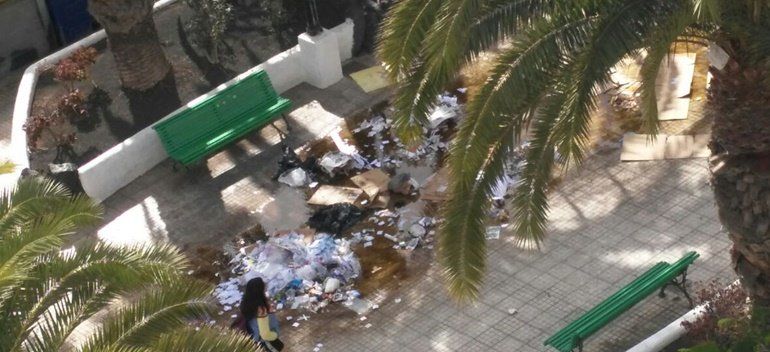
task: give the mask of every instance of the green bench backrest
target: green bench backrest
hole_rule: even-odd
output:
[[[271,106],[276,103],[278,96],[271,84],[265,71],[258,71],[235,84],[219,92],[215,95],[188,108],[174,116],[167,119],[155,125],[155,129],[159,134],[168,151],[172,151],[209,136],[213,133],[218,133],[227,126],[241,119],[247,114]]]
[[[544,345],[550,345],[563,352],[570,351],[578,346],[579,341],[590,336],[608,323],[662,286],[668,283],[683,272],[699,255],[695,252],[690,252],[673,264],[660,262],[636,279],[590,310],[545,341]]]
[[[167,138],[162,138],[168,145],[169,149],[175,149],[183,146],[189,142],[205,135],[209,130],[214,129],[220,124],[213,104],[207,104],[183,111],[171,119],[164,121],[156,130],[161,136]],[[192,129],[190,126],[196,126]]]
[[[545,345],[551,345],[563,352],[572,350],[577,343],[576,338],[580,336],[585,332],[583,328],[587,326],[591,327],[595,326],[597,317],[602,315],[622,301],[626,299],[629,295],[643,287],[662,271],[669,267],[669,263],[659,262],[639,277],[609,297],[587,312],[545,341]]]
[[[266,75],[262,70],[256,74],[248,77],[238,84],[231,87],[219,93],[211,103],[215,104],[217,112],[224,122],[240,116],[246,113],[262,107],[272,106],[277,101],[278,97],[272,87],[265,84]]]

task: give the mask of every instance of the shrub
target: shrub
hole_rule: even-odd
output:
[[[64,95],[59,102],[56,110],[54,113],[67,120],[72,123],[76,123],[88,117],[88,112],[86,106],[86,99],[82,92],[78,89],[73,89]]]
[[[698,292],[697,299],[704,307],[705,312],[697,319],[691,322],[686,321],[681,324],[686,328],[690,340],[695,342],[695,347],[680,350],[680,352],[709,352],[732,351],[766,351],[770,344],[770,337],[767,330],[767,313],[757,309],[752,309],[748,296],[740,285],[732,285],[725,287],[717,279],[708,284]]]
[[[226,31],[233,19],[233,8],[229,0],[186,0],[187,5],[193,10],[193,15],[187,25],[188,31],[192,34],[191,36],[193,43],[205,50],[209,61],[213,63],[219,63],[219,47]]]
[[[50,113],[31,116],[23,127],[24,130],[27,134],[29,147],[33,151],[38,151],[42,149],[42,141],[45,134],[49,137],[53,144],[57,149],[57,153],[56,162],[66,153],[70,153],[77,138],[75,133],[65,126],[65,122],[76,123],[86,118],[88,114],[86,107],[86,100],[81,91],[77,89],[73,89],[61,97],[55,109]]]
[[[58,81],[65,83],[69,90],[73,90],[74,82],[87,80],[88,76],[88,71],[91,65],[95,62],[97,54],[98,54],[95,48],[89,47],[84,47],[76,50],[73,54],[66,58],[59,61],[54,68],[54,78]]]
[[[39,115],[31,116],[23,127],[24,130],[27,134],[29,147],[34,151],[42,149],[42,140],[45,132],[51,138],[58,151],[57,155],[61,154],[62,150],[71,148],[76,139],[75,133],[67,130],[63,125],[65,119],[61,114],[57,113],[58,109],[49,115]]]
[[[697,301],[704,305],[705,313],[695,320],[691,322],[684,321],[682,324],[686,329],[689,337],[696,341],[714,341],[720,344],[723,344],[730,340],[730,332],[720,328],[719,320],[726,319],[739,319],[746,316],[749,308],[747,294],[740,285],[733,285],[725,287],[719,280],[714,280],[707,284],[697,292]]]

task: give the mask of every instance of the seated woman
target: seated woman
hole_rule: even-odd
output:
[[[241,302],[241,313],[246,323],[246,328],[257,344],[267,351],[281,351],[284,347],[278,336],[278,322],[274,314],[274,310],[270,304],[265,292],[265,282],[260,278],[254,278],[247,283]]]

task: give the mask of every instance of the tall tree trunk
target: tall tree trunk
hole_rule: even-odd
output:
[[[123,87],[134,90],[143,91],[153,87],[169,73],[171,67],[161,46],[152,16],[153,0],[89,0],[89,10],[106,31],[111,50],[115,59],[118,72]]]
[[[767,74],[760,69],[748,69],[739,67],[737,63],[731,62],[722,72],[714,72],[710,94],[711,104],[715,113],[711,148],[714,155],[710,160],[713,187],[721,221],[733,243],[732,255],[734,268],[755,305],[770,309],[770,93],[764,83]]]
[[[733,242],[732,256],[734,269],[739,275],[743,285],[755,303],[770,308],[770,235],[768,231],[770,224],[770,166],[770,157],[757,158],[750,156],[729,157],[723,154],[711,158],[712,180],[721,221]]]

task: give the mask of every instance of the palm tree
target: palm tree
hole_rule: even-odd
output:
[[[0,351],[57,351],[61,350],[96,351],[254,351],[254,346],[245,336],[212,328],[204,328],[198,331],[189,326],[191,319],[202,319],[211,313],[210,286],[190,279],[182,274],[188,262],[177,249],[167,245],[131,248],[114,248],[100,243],[62,250],[68,234],[83,226],[95,224],[99,220],[100,208],[85,197],[71,195],[61,186],[48,181],[27,179],[19,182],[13,190],[6,190],[0,197]]]
[[[89,0],[89,11],[104,28],[114,57],[121,82],[124,88],[140,91],[144,91],[153,87],[168,75],[171,67],[161,47],[153,19],[153,0]]]
[[[465,65],[472,65],[479,53],[504,43],[487,82],[469,100],[466,116],[453,143],[449,160],[452,182],[449,188],[452,196],[442,209],[446,218],[439,241],[439,259],[447,276],[450,293],[461,300],[476,298],[484,276],[486,250],[482,223],[490,203],[488,195],[503,171],[505,158],[519,143],[523,130],[531,135],[526,165],[512,201],[512,218],[517,240],[538,246],[542,241],[547,227],[549,177],[555,166],[573,165],[583,159],[589,136],[589,121],[601,87],[609,82],[610,69],[626,56],[647,52],[642,68],[641,104],[645,130],[654,134],[658,129],[655,80],[659,67],[675,42],[711,43],[730,56],[725,67],[710,67],[713,74],[709,103],[716,116],[713,127],[710,165],[720,218],[734,243],[734,266],[755,303],[770,307],[770,179],[767,174],[770,156],[770,98],[768,69],[770,49],[770,6],[765,0],[403,0],[393,8],[382,29],[379,53],[398,89],[394,102],[397,112],[393,120],[402,139],[416,141],[435,98]]]

